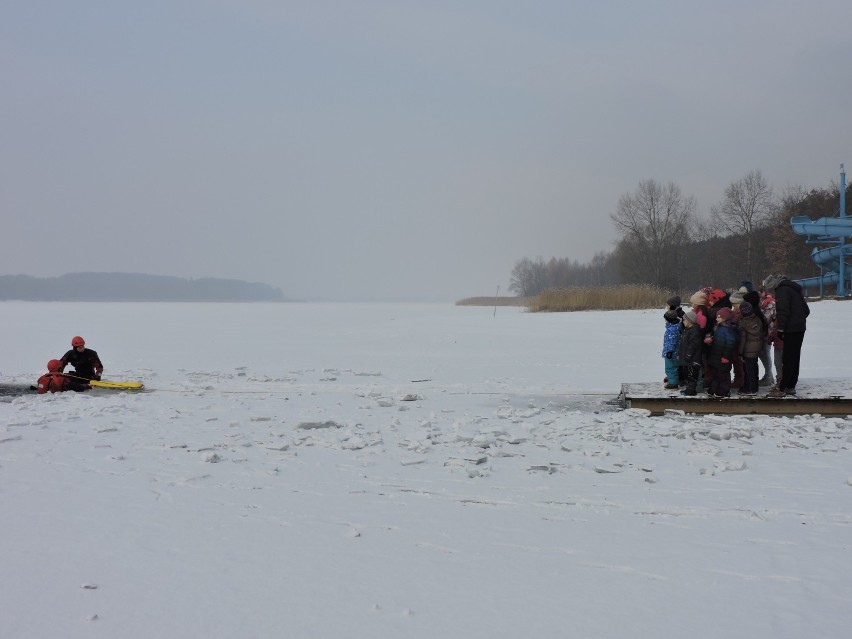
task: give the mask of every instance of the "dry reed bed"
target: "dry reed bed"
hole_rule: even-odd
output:
[[[649,285],[624,285],[615,287],[589,288],[549,289],[534,297],[511,297],[507,296],[495,297],[482,296],[465,298],[455,303],[461,306],[525,306],[531,312],[562,312],[596,310],[620,310],[662,308],[673,293]],[[688,294],[681,293],[682,300],[688,299]]]
[[[665,306],[665,301],[671,297],[672,293],[653,286],[639,285],[627,285],[618,287],[555,289],[546,290],[531,300],[528,306],[529,312],[559,312],[597,310],[619,310],[661,308]]]

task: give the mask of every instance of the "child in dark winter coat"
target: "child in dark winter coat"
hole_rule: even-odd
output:
[[[771,363],[770,344],[768,340],[769,330],[769,324],[762,310],[762,304],[760,295],[756,290],[751,290],[744,295],[744,301],[749,303],[752,307],[755,315],[762,324],[764,335],[764,346],[762,351],[759,355],[759,361],[763,364],[764,373],[763,377],[759,379],[759,386],[771,386],[774,381],[771,370],[772,366]]]
[[[722,307],[717,310],[716,317],[716,323],[708,356],[708,365],[710,369],[710,386],[707,392],[718,397],[730,397],[732,361],[738,352],[740,336],[739,331],[731,322],[733,314],[730,308]]]
[[[743,301],[739,308],[741,317],[739,324],[741,336],[740,353],[743,359],[744,373],[744,381],[739,393],[746,395],[753,395],[757,393],[760,379],[759,374],[758,361],[764,350],[767,332],[764,319],[759,309],[756,309],[749,301]]]
[[[686,388],[682,391],[684,395],[693,396],[697,394],[697,386],[701,373],[702,350],[703,340],[701,330],[697,323],[698,317],[694,310],[689,310],[684,315],[682,323],[683,327],[678,352],[678,361],[685,374]]]
[[[730,294],[729,300],[733,314],[731,324],[739,327],[741,317],[740,306],[744,300],[744,296],[748,290],[742,285],[740,289]],[[733,379],[731,387],[739,391],[743,386],[745,382],[744,362],[740,352],[737,352],[732,363]]]
[[[665,329],[663,341],[662,356],[664,358],[666,379],[665,389],[678,389],[679,385],[678,354],[678,349],[680,340],[681,324],[680,319],[675,309],[670,308],[664,313],[665,325]]]
[[[720,289],[713,289],[707,294],[709,308],[707,310],[708,321],[704,330],[705,340],[705,357],[704,378],[705,386],[709,389],[712,383],[712,374],[713,368],[710,364],[709,360],[710,352],[710,347],[717,322],[717,314],[720,309],[725,308],[731,310],[732,305],[729,297],[727,293]]]

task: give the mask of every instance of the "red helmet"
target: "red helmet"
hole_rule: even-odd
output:
[[[84,346],[85,342],[83,338],[79,336],[76,336],[72,338],[71,343],[72,347]]]
[[[62,361],[55,359],[50,359],[47,364],[48,371],[53,372],[57,372],[61,370],[62,366]]]

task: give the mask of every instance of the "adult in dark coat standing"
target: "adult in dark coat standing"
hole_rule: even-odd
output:
[[[798,381],[801,351],[806,328],[806,320],[810,312],[808,305],[805,299],[800,285],[785,276],[781,275],[770,278],[767,284],[767,288],[774,289],[775,295],[777,326],[777,332],[779,339],[783,340],[784,346],[782,360],[782,374],[775,388],[770,391],[770,396],[777,397],[796,394],[796,385]]]

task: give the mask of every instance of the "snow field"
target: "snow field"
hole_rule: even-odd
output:
[[[86,337],[103,356],[110,378],[142,379],[153,392],[29,395],[0,402],[0,566],[0,625],[7,637],[403,637],[487,637],[538,634],[578,637],[660,636],[841,637],[847,633],[852,583],[848,536],[852,519],[852,421],[835,417],[649,416],[644,411],[620,411],[611,403],[621,381],[651,381],[661,376],[661,322],[653,312],[537,316],[506,310],[389,306],[237,306],[248,328],[217,341],[237,310],[208,306],[142,305],[132,332],[144,346],[138,352],[104,337],[107,348]],[[808,335],[803,373],[835,375],[844,368],[832,358],[817,362],[813,354],[847,355],[819,334],[845,321],[847,304],[814,304],[815,337]],[[37,329],[39,305],[9,305],[11,321]],[[114,323],[122,305],[99,305],[93,336]],[[8,359],[15,382],[29,379],[25,355]],[[618,349],[625,363],[606,373],[601,355]],[[82,320],[91,307],[68,305],[64,314]],[[199,306],[212,316],[205,331],[196,330]]]

